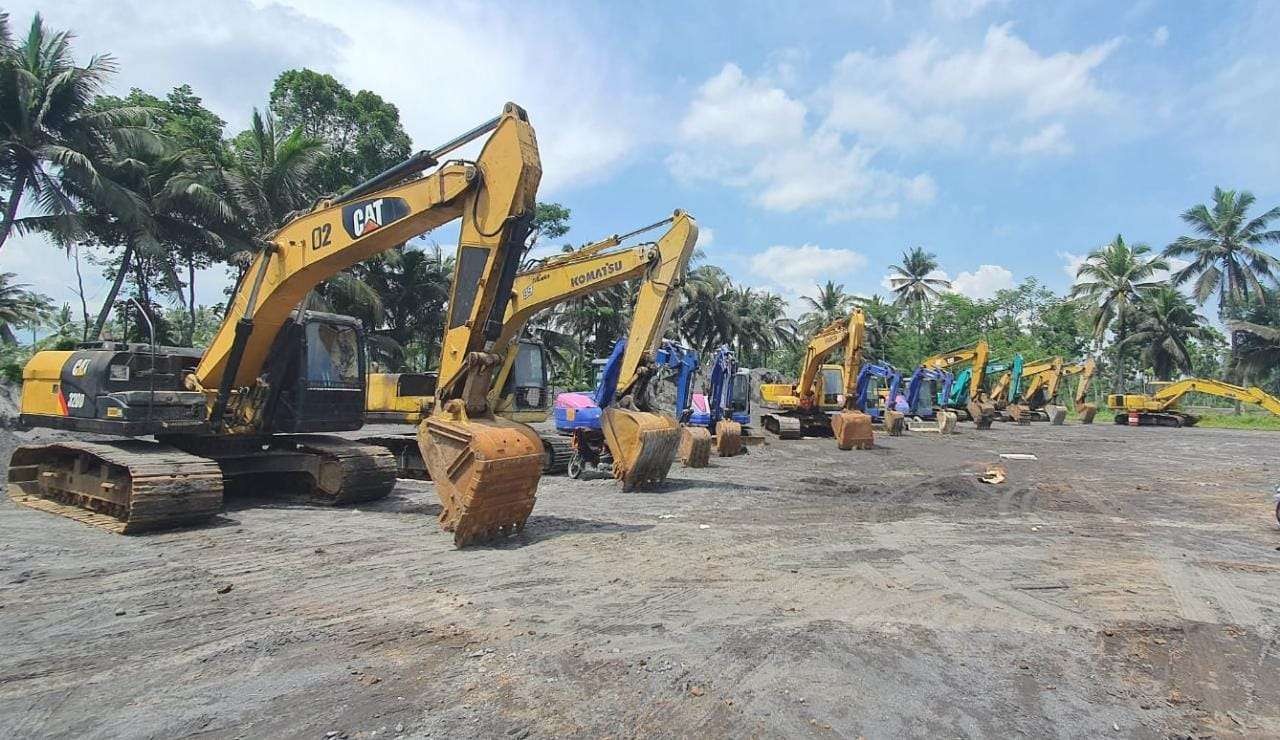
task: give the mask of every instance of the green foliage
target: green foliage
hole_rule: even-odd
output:
[[[402,126],[397,107],[367,89],[354,93],[331,76],[308,69],[296,69],[283,72],[276,79],[270,95],[270,112],[278,119],[280,130],[300,133],[302,138],[323,143],[326,149],[318,165],[313,184],[318,192],[335,194],[351,187],[408,158],[412,150],[412,142]]]
[[[204,106],[201,98],[195,94],[190,85],[184,84],[172,89],[165,97],[161,98],[134,87],[128,95],[122,98],[114,96],[98,96],[93,107],[98,110],[145,109],[151,117],[158,132],[174,142],[177,148],[194,150],[217,162],[225,163],[227,153],[223,137],[225,121]]]
[[[1280,431],[1280,418],[1273,414],[1256,412],[1236,414],[1220,413],[1210,413],[1201,415],[1197,427],[1208,428]]]

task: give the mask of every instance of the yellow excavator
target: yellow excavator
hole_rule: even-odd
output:
[[[1056,356],[1041,361],[1021,364],[1020,377],[1015,384],[1012,379],[1013,369],[1004,371],[998,379],[990,394],[991,399],[1003,414],[1003,418],[1021,424],[1037,421],[1048,421],[1054,425],[1061,425],[1065,419],[1066,409],[1054,403],[1061,379],[1064,362],[1062,357]]]
[[[1112,394],[1107,396],[1107,407],[1116,414],[1114,418],[1116,424],[1151,426],[1191,427],[1199,421],[1199,417],[1178,409],[1178,403],[1188,393],[1197,392],[1260,406],[1273,414],[1280,415],[1280,400],[1260,388],[1237,386],[1213,379],[1191,378],[1173,382],[1152,384],[1157,387],[1152,394]]]
[[[499,416],[534,422],[545,420],[550,409],[542,345],[518,338],[534,315],[570,300],[634,279],[641,279],[641,294],[648,288],[649,298],[638,302],[627,344],[644,344],[655,331],[660,341],[662,332],[654,324],[669,319],[670,311],[654,304],[675,299],[676,293],[666,289],[683,275],[696,245],[697,224],[688,213],[678,210],[668,218],[624,234],[616,234],[570,253],[549,258],[516,275],[500,332],[494,343],[494,352],[504,355],[489,395],[489,404]],[[432,374],[371,374],[365,414],[369,420],[417,422],[422,409],[433,406]],[[426,471],[416,445],[403,435],[367,436],[364,441],[388,447],[396,455],[402,477],[422,477]],[[568,438],[552,433],[540,434],[545,473],[564,469],[572,453]],[[625,241],[664,226],[670,227],[658,240],[618,249]],[[641,460],[632,463],[633,469],[661,468],[660,464]],[[710,450],[710,434],[692,441]],[[640,454],[623,450],[621,457],[628,460]],[[655,422],[649,418],[644,426],[654,428]],[[644,356],[638,352],[634,358],[638,363]],[[404,390],[418,391],[407,395]]]
[[[1096,371],[1096,363],[1091,357],[1082,361],[1063,366],[1058,381],[1073,376],[1080,376],[1073,398],[1073,404],[1081,424],[1092,424],[1097,412],[1097,406],[1087,402],[1087,394]],[[1049,395],[1050,402],[1056,404],[1056,395]]]
[[[944,405],[953,409],[966,411],[978,429],[989,429],[997,415],[996,409],[983,387],[990,353],[988,344],[984,338],[971,346],[933,355],[921,361],[922,366],[934,370],[955,372],[955,368],[969,365],[954,376],[953,398],[944,400]]]
[[[395,459],[383,448],[320,433],[358,429],[363,422],[365,359],[361,325],[355,319],[299,309],[313,287],[352,265],[457,218],[461,227],[435,403],[419,429],[419,442],[442,505],[440,523],[459,547],[484,537],[521,529],[532,508],[541,468],[541,448],[536,434],[524,425],[493,417],[486,398],[498,358],[492,350],[532,221],[541,168],[535,135],[524,110],[509,102],[499,116],[431,151],[424,151],[290,221],[268,238],[236,288],[226,319],[206,351],[150,344],[99,343],[79,350],[38,352],[24,369],[21,416],[27,425],[127,438],[104,441],[65,440],[17,448],[8,471],[9,494],[19,502],[126,534],[206,521],[221,511],[225,481],[261,488],[266,475],[284,473],[307,480],[313,497],[329,504],[385,497],[395,483]],[[488,133],[488,137],[475,161],[440,159]]]
[[[870,449],[874,443],[871,417],[856,409],[855,382],[861,368],[862,348],[865,332],[865,317],[861,309],[855,309],[847,319],[834,322],[817,332],[811,339],[802,362],[799,380],[794,384],[761,384],[760,389],[762,401],[775,409],[762,415],[761,420],[766,430],[784,439],[796,439],[806,436],[835,436],[839,449]],[[844,350],[843,365],[823,364],[841,346]]]

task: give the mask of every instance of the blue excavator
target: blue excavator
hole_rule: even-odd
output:
[[[902,376],[893,366],[883,362],[868,362],[861,367],[855,385],[855,408],[871,417],[873,425],[880,426],[892,436],[900,436],[905,426],[905,414],[896,408],[896,404],[901,386]],[[873,382],[875,380],[887,387],[887,393],[882,406],[879,393],[871,390],[878,384]]]
[[[699,459],[696,455],[703,449],[708,457],[712,446],[719,457],[729,457],[739,454],[743,448],[743,440],[750,425],[750,374],[739,369],[735,354],[725,344],[718,348],[710,366],[708,391],[701,404],[691,390],[698,363],[682,360],[677,381],[677,401],[680,419],[685,426],[679,457],[690,467],[699,467],[707,463],[706,457]],[[711,445],[700,446],[697,440],[705,437],[711,440]]]
[[[937,431],[943,433],[954,433],[958,415],[947,409],[945,404],[938,402],[939,398],[950,398],[955,378],[951,372],[921,365],[916,368],[908,382],[905,398],[907,409],[907,429],[914,431]]]

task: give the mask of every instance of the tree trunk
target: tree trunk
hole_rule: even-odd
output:
[[[15,178],[3,216],[3,220],[0,224],[0,247],[2,247],[11,232],[13,223],[16,217],[17,209],[26,186],[27,176],[25,172],[19,171]]]
[[[77,280],[77,290],[82,306],[82,317],[83,321],[82,332],[82,342],[89,342],[90,319],[84,289],[79,256],[79,244],[75,248],[74,261]]]
[[[194,343],[194,334],[196,327],[196,303],[194,281],[195,283],[195,269],[192,255],[188,255],[187,265],[188,269],[188,305],[189,325],[185,335],[183,346],[192,347]]]
[[[123,284],[126,275],[131,265],[134,248],[132,241],[126,245],[116,276],[100,310],[91,335],[96,338],[100,338],[115,301]]]

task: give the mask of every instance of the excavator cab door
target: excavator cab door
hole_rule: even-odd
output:
[[[542,343],[535,341],[522,339],[517,343],[515,364],[507,378],[507,387],[503,389],[503,397],[511,396],[514,400],[514,408],[518,411],[536,411],[547,412],[550,407],[549,380],[547,351]]]
[[[363,330],[360,321],[351,317],[314,312],[304,312],[299,321],[281,331],[280,337],[294,347],[279,347],[272,353],[274,360],[267,373],[280,388],[275,414],[267,414],[275,431],[288,432],[336,431],[355,430],[362,426],[364,413],[366,360]]]

